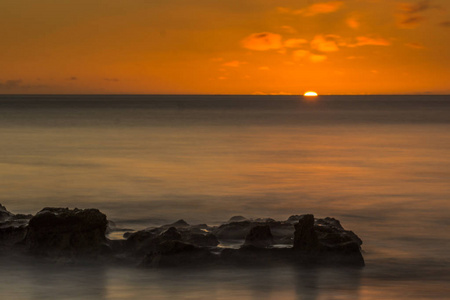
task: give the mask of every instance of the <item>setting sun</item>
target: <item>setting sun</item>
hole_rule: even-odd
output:
[[[313,91],[307,91],[309,92],[305,92],[304,95],[306,97],[315,97],[319,95],[315,92]]]

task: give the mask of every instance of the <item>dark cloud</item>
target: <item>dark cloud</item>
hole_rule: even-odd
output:
[[[23,80],[21,79],[9,79],[11,80],[1,81],[0,82],[0,91],[22,90],[23,90],[35,88],[39,88],[46,87],[43,85],[35,85],[23,84]]]
[[[6,80],[5,82],[1,82],[0,80],[0,89],[12,89],[20,86],[22,82],[22,80],[20,79],[14,79],[12,80]]]
[[[430,0],[423,0],[415,3],[400,3],[398,7],[397,20],[398,18],[397,24],[400,28],[404,28],[409,29],[415,28],[421,24],[425,18],[423,17],[423,13],[431,9],[439,9],[439,7],[432,4]]]
[[[66,80],[74,81],[78,80],[78,78],[74,76],[70,77]]]
[[[438,25],[445,27],[450,27],[450,21],[445,21],[443,22],[442,22]]]
[[[430,0],[424,0],[417,3],[406,6],[404,7],[406,8],[408,13],[413,14],[425,11],[433,7]]]

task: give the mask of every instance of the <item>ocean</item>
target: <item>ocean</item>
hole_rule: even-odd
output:
[[[450,294],[450,111],[450,96],[321,96],[309,99],[302,96],[94,95],[2,95],[0,101],[0,203],[13,213],[35,213],[45,206],[98,208],[119,226],[136,229],[165,224],[181,219],[191,224],[206,223],[216,226],[236,214],[250,218],[269,217],[282,221],[295,214],[313,213],[316,217],[336,217],[345,228],[354,231],[362,240],[366,267],[361,270],[324,268],[286,268],[191,271],[149,270],[111,266],[75,266],[47,265],[36,262],[19,265],[0,260],[0,295],[5,299],[311,299],[447,299]]]

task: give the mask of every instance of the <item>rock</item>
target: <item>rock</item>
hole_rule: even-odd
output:
[[[4,222],[4,221],[8,220],[14,216],[14,214],[13,214],[7,210],[4,206],[0,204],[0,222]]]
[[[320,243],[327,246],[334,245],[340,243],[344,243],[352,241],[361,246],[363,241],[355,234],[351,231],[348,231],[343,228],[339,221],[333,218],[328,217],[324,219],[318,219],[314,227],[319,239]]]
[[[219,243],[219,242],[214,234],[209,233],[205,234],[193,233],[182,233],[182,239],[183,241],[197,246],[204,247],[215,247],[220,244]]]
[[[294,250],[306,251],[311,252],[319,249],[319,243],[317,235],[314,229],[314,216],[311,214],[307,214],[301,216],[298,220],[298,224],[295,224],[294,241]]]
[[[232,217],[228,220],[228,223],[234,222],[238,222],[245,221],[248,219],[242,216],[234,216]]]
[[[208,250],[186,243],[179,241],[175,241],[165,241],[159,244],[158,245],[155,250],[147,254],[141,262],[141,266],[144,267],[156,268],[161,267],[167,268],[174,267],[188,267],[190,268],[204,266],[211,264],[217,260],[217,257]]]
[[[251,245],[260,248],[265,248],[273,245],[273,237],[269,226],[267,225],[259,225],[252,228],[249,233],[246,237],[245,241],[244,246],[248,246]]]
[[[293,224],[298,223],[299,219],[300,219],[304,216],[302,215],[293,215],[289,217],[286,222],[288,222]]]
[[[265,222],[244,221],[240,222],[236,222],[228,223],[222,225],[218,227],[213,230],[213,234],[215,234],[219,240],[244,240],[249,233],[252,228],[256,226],[269,226],[273,237],[274,243],[283,243],[292,244],[292,240],[294,232],[294,226],[288,222],[271,221]]]
[[[191,226],[187,223],[187,222],[182,219],[179,220],[171,224],[165,225],[161,227],[169,227],[182,228]]]
[[[29,221],[28,230],[25,240],[26,247],[30,253],[52,257],[62,257],[95,256],[105,252],[105,247],[107,248],[105,235],[107,224],[107,217],[97,209],[87,209],[81,210],[76,208],[72,210],[67,208],[45,208],[39,212]]]
[[[170,228],[160,234],[159,237],[160,239],[165,241],[172,240],[181,240],[181,235],[175,227],[170,227]]]
[[[21,243],[24,239],[27,233],[27,225],[31,215],[23,215],[21,214],[15,215],[7,210],[4,206],[0,204],[0,245],[10,247]]]

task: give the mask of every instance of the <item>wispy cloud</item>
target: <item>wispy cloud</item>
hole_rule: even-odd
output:
[[[336,39],[340,37],[333,35],[316,35],[312,41],[311,42],[311,48],[320,52],[334,52],[339,51],[339,47],[338,47]]]
[[[231,67],[235,68],[239,67],[244,64],[247,64],[247,62],[240,61],[236,60],[232,61],[231,61],[223,63],[222,66],[229,67]]]
[[[352,47],[369,46],[369,45],[374,46],[390,46],[391,44],[392,43],[388,40],[383,38],[375,38],[364,36],[360,36],[356,37],[356,43],[346,45],[349,47]]]
[[[21,86],[21,85],[23,81],[20,79],[12,79],[10,80],[6,80],[5,82],[1,82],[0,80],[0,89],[13,89]]]
[[[352,28],[353,29],[358,29],[360,27],[360,23],[359,18],[352,16],[353,17],[348,17],[345,21],[348,27]]]
[[[397,11],[396,15],[397,19],[397,27],[407,29],[412,29],[418,27],[425,19],[423,13],[428,10],[436,7],[432,5],[430,0],[422,0],[415,3],[399,3],[397,7]]]
[[[16,90],[18,91],[23,90],[27,90],[37,88],[37,89],[42,88],[47,86],[43,85],[36,85],[24,84],[23,80],[21,79],[12,79],[4,81],[0,81],[0,91],[7,91],[7,92]]]
[[[284,7],[278,7],[277,9],[279,13],[280,13],[305,16],[306,17],[310,17],[315,16],[321,14],[327,14],[332,13],[340,9],[344,3],[343,1],[328,1],[330,2],[315,3],[310,5],[304,9],[292,9]]]
[[[297,50],[292,52],[293,57],[295,61],[307,60],[314,63],[317,63],[325,61],[327,58],[327,56],[323,54],[315,53],[305,50]]]
[[[445,21],[438,24],[441,26],[446,27],[450,27],[450,21]]]
[[[309,43],[308,40],[300,38],[294,38],[286,40],[283,44],[285,48],[298,48],[304,46],[304,45]]]
[[[417,49],[423,49],[425,48],[422,44],[418,43],[405,43],[404,45],[410,48]]]
[[[267,32],[260,33],[255,33],[243,39],[241,43],[243,47],[251,50],[262,51],[281,49],[283,46],[281,40],[282,40],[282,36],[278,34]]]
[[[297,30],[291,26],[285,25],[283,26],[280,27],[280,28],[287,33],[293,34],[297,33]]]

